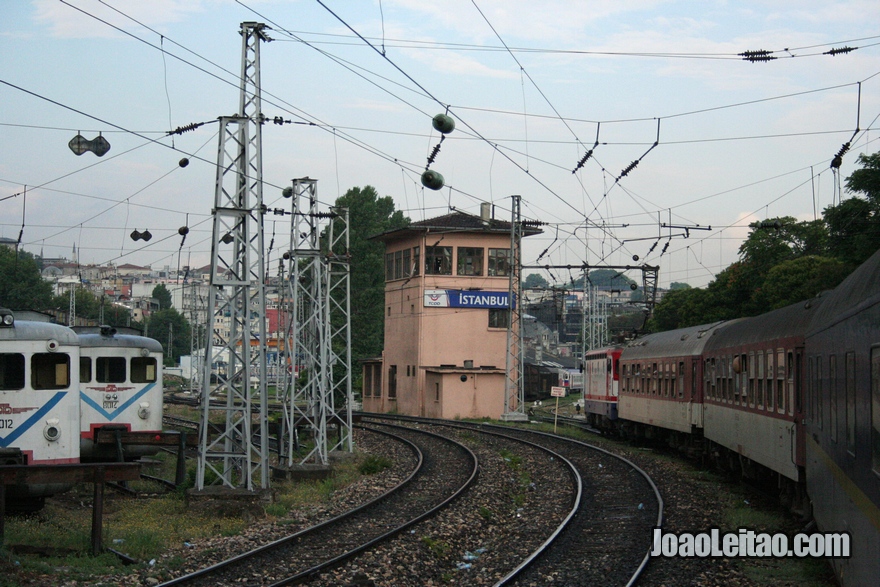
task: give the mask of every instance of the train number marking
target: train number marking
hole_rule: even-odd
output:
[[[0,419],[0,429],[11,429],[14,427],[12,419]]]

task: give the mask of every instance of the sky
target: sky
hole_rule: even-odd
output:
[[[875,153],[880,143],[880,4],[874,0],[672,1],[381,0],[153,0],[0,0],[0,236],[18,240],[27,252],[91,263],[175,268],[209,264],[220,117],[238,113],[242,22],[265,23],[270,41],[260,44],[262,114],[292,122],[262,126],[264,204],[289,209],[280,192],[295,178],[315,178],[322,212],[350,188],[371,185],[415,222],[457,210],[478,214],[481,202],[492,202],[495,217],[510,221],[512,196],[521,196],[521,218],[543,222],[543,233],[523,241],[523,274],[540,273],[553,284],[579,277],[579,266],[658,265],[660,287],[679,281],[703,287],[734,260],[751,222],[785,215],[808,221],[848,194],[843,186],[861,154]],[[270,214],[265,217],[266,265],[276,267],[290,240],[289,217]],[[432,128],[431,117],[444,112],[456,121],[429,168],[443,174],[446,184],[439,192],[423,188],[419,179],[442,136]],[[74,154],[67,144],[77,133],[90,140],[102,135],[111,145],[106,155]],[[752,62],[739,54],[761,49],[777,59]],[[851,140],[838,172],[830,168],[831,159]],[[151,242],[131,240],[132,230],[152,232]],[[197,129],[174,136],[167,131],[200,123]],[[182,225],[191,229],[184,242],[177,231]],[[640,282],[638,270],[625,274]]]

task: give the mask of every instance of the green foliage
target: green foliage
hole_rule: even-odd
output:
[[[172,308],[172,294],[164,284],[158,284],[153,289],[151,293],[151,297],[157,300],[159,305],[159,310]]]
[[[384,243],[370,238],[388,231],[403,228],[411,221],[400,211],[396,211],[391,196],[379,197],[374,187],[352,188],[335,201],[335,207],[349,209],[349,239],[351,302],[352,362],[356,364],[361,359],[378,356],[384,347]]]
[[[436,558],[444,558],[449,553],[450,547],[448,543],[434,539],[428,536],[424,536],[420,540]]]
[[[545,288],[549,287],[550,284],[547,281],[543,276],[539,274],[534,273],[527,275],[523,283],[523,287],[528,289]]]
[[[755,294],[755,299],[768,310],[780,308],[812,297],[823,291],[833,289],[853,270],[852,265],[830,258],[810,255],[780,263],[769,270],[761,287]]]
[[[363,475],[370,475],[378,473],[394,465],[392,461],[386,457],[377,455],[369,455],[361,464],[358,470]]]
[[[33,255],[24,251],[17,252],[7,247],[0,247],[0,307],[16,310],[27,310],[40,311],[52,308],[52,288],[51,284],[43,280],[36,260]]]
[[[152,313],[147,320],[146,331],[148,336],[160,342],[163,347],[165,365],[176,365],[181,355],[188,355],[190,351],[190,344],[191,330],[189,322],[174,308],[160,310]],[[169,349],[169,338],[171,348]]]

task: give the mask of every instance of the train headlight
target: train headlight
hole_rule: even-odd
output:
[[[147,402],[143,402],[139,404],[138,415],[140,418],[145,420],[149,417],[150,413],[150,404]]]
[[[59,424],[59,418],[47,419],[43,432],[44,436],[48,441],[52,442],[56,441],[60,438],[61,434],[61,430]]]
[[[57,340],[51,339],[49,339],[46,343],[46,347],[49,352],[53,352],[57,351],[60,346],[60,344]]]
[[[14,316],[10,310],[2,309],[0,312],[0,326],[5,327],[10,327],[14,325]]]

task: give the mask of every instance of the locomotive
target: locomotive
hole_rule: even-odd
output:
[[[83,462],[135,460],[141,457],[153,455],[159,450],[158,445],[122,443],[122,432],[161,434],[163,406],[162,345],[157,341],[140,335],[122,333],[109,326],[94,327],[74,327],[80,342],[80,371],[81,427],[80,457]],[[99,434],[112,435],[119,442],[98,444]]]
[[[78,463],[80,454],[79,437],[79,341],[75,333],[68,328],[50,323],[23,321],[17,321],[10,310],[0,310],[0,460],[3,465],[45,465]],[[47,496],[67,490],[71,486],[58,483],[43,483],[24,486],[8,486],[5,497],[10,501],[33,501],[40,503]]]
[[[585,377],[585,408],[589,422],[629,437],[654,438],[746,476],[774,483],[784,504],[815,522],[821,531],[851,533],[852,557],[830,560],[843,586],[872,584],[880,571],[880,294],[880,250],[833,290],[811,299],[757,316],[651,334],[636,340],[619,351],[619,368],[612,364],[617,349],[596,349],[586,356],[586,364],[607,362],[602,377]],[[607,390],[613,388],[615,378],[620,378],[616,414]],[[606,402],[586,401],[589,396],[606,395]]]

